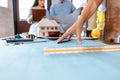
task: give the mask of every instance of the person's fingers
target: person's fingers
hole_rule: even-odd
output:
[[[58,44],[60,42],[69,35],[67,33],[66,34],[65,32],[57,41]]]
[[[80,45],[82,42],[82,41],[81,37],[77,37],[77,41]]]
[[[55,42],[59,43],[60,42],[65,38],[67,38],[67,35],[68,37],[71,33],[71,30],[68,30]]]
[[[71,40],[71,38],[73,34],[72,34],[68,36],[68,39]]]
[[[82,33],[81,30],[78,30],[76,34],[78,43],[81,44],[82,43],[81,34]]]

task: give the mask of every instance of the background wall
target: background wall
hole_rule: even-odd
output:
[[[0,7],[0,37],[5,37],[9,36],[14,35],[14,28],[13,17],[13,13],[12,0],[8,0],[8,8],[2,7]]]

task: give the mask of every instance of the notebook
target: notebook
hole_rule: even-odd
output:
[[[32,8],[32,13],[33,21],[40,21],[45,15],[46,17],[46,10],[45,9],[41,9],[37,8],[33,7],[35,8]]]

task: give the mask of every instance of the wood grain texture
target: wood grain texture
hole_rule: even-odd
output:
[[[116,42],[118,34],[119,36],[120,34],[120,1],[119,3],[120,0],[107,0],[107,6],[106,19],[105,33],[105,40],[108,41],[112,38],[113,38],[115,42]]]

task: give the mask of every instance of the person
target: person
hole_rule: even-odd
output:
[[[34,7],[42,9],[44,8],[44,0],[35,0],[33,5],[31,9],[30,8],[30,13],[27,19],[27,22],[31,24],[33,23],[32,14],[32,8]]]
[[[76,8],[75,7],[70,1],[64,0],[58,0],[57,2],[51,5],[50,10],[50,16],[64,16],[69,14],[75,11]]]
[[[37,27],[35,25],[39,22],[33,22],[32,13],[32,8],[35,7],[41,9],[45,8],[44,7],[44,4],[45,0],[35,0],[30,12],[29,16],[27,20],[28,23],[31,24],[32,24],[29,29],[28,35],[29,34],[34,34],[36,37],[37,33]],[[46,17],[50,16],[49,15],[49,13],[46,9]]]
[[[60,32],[61,34],[65,32],[70,26],[74,24],[74,23],[78,18],[80,15],[82,11],[83,7],[78,7],[80,8],[77,8],[74,12],[64,16],[55,16],[49,17],[49,19],[54,20],[61,26],[59,26]]]
[[[103,30],[105,26],[105,14],[106,8],[104,4],[101,4],[98,8],[97,15],[97,19],[96,24],[97,22],[97,28],[100,28],[98,29]]]
[[[98,7],[102,2],[104,0],[88,0],[88,1],[85,8],[84,9],[81,15],[73,25],[68,29],[67,30],[57,41],[57,43],[61,42],[64,38],[68,37],[70,39],[73,34],[75,34],[77,36],[77,40],[79,44],[82,43],[81,35],[83,28],[84,23],[85,23],[90,16],[95,12]]]

